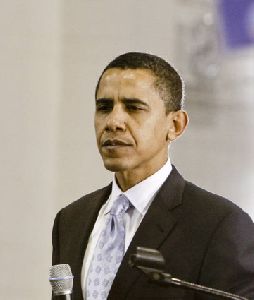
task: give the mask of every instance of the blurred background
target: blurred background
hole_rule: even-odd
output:
[[[1,149],[0,164],[1,195],[0,230],[0,263],[1,267],[0,286],[0,298],[11,300],[41,300],[50,299],[51,289],[48,282],[48,270],[51,263],[51,230],[55,214],[59,209],[83,195],[107,184],[111,179],[111,174],[105,171],[96,148],[93,125],[94,101],[94,89],[100,73],[106,64],[117,55],[129,51],[143,51],[159,55],[173,64],[180,72],[186,83],[186,108],[190,116],[190,123],[186,132],[172,147],[171,159],[185,178],[209,190],[227,197],[240,206],[254,218],[253,188],[254,178],[253,136],[254,124],[254,0],[155,0],[104,1],[100,0],[52,1],[17,0],[9,1],[0,0],[0,52]]]

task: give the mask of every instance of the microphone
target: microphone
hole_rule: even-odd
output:
[[[59,265],[54,265],[50,267],[49,276],[49,280],[52,287],[53,295],[58,296],[63,295],[65,300],[71,300],[71,296],[73,287],[73,277],[70,266],[67,264],[57,264]]]
[[[140,270],[152,280],[161,284],[171,285],[182,288],[189,289],[204,293],[211,295],[217,296],[222,299],[241,300],[249,300],[243,297],[226,292],[196,284],[184,281],[177,278],[173,278],[170,274],[164,272],[165,260],[159,251],[154,249],[147,248],[141,247],[137,247],[136,253],[131,255],[129,261],[129,265],[136,268]]]

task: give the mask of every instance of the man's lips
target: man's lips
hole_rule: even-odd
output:
[[[127,140],[115,139],[108,139],[102,142],[102,147],[117,147],[132,146],[132,143],[131,142]]]

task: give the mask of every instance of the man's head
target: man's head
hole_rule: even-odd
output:
[[[116,172],[116,176],[119,184],[123,190],[125,190],[146,178],[161,168],[168,158],[168,147],[169,143],[178,137],[184,130],[188,121],[187,113],[181,110],[182,104],[182,82],[180,77],[177,73],[171,66],[161,59],[147,54],[137,53],[130,53],[118,57],[106,67],[99,80],[96,91],[96,100],[95,127],[98,147],[104,162],[106,169]]]
[[[158,91],[161,97],[164,102],[166,108],[166,112],[179,110],[183,108],[184,96],[184,83],[180,76],[174,68],[167,62],[163,59],[157,56],[145,53],[135,52],[129,52],[115,58],[114,60],[109,63],[103,71],[98,81],[96,89],[95,96],[96,98],[101,78],[103,74],[109,69],[116,68],[125,70],[128,69],[140,69],[149,70],[153,74],[154,78],[154,86]]]

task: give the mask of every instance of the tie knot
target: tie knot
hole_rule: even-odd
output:
[[[128,198],[123,194],[120,194],[113,204],[111,209],[110,212],[111,215],[115,215],[116,216],[122,213],[126,212],[129,207],[130,203]]]

